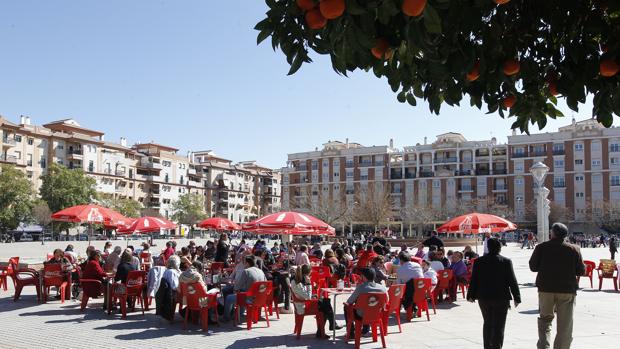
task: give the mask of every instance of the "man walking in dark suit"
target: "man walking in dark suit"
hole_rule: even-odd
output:
[[[510,300],[514,298],[515,309],[521,302],[520,293],[511,260],[500,255],[501,247],[500,241],[494,238],[490,238],[487,243],[488,249],[488,254],[475,260],[467,296],[467,300],[471,302],[477,300],[484,320],[483,331],[483,341],[485,349],[499,349],[503,347],[504,333],[507,311],[510,307]]]

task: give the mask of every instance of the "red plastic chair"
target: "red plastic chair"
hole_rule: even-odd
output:
[[[80,310],[84,311],[87,305],[89,298],[95,298],[101,295],[102,286],[102,282],[98,280],[92,279],[80,279],[80,284],[82,288],[82,298]]]
[[[597,271],[599,278],[599,290],[601,290],[602,286],[603,279],[608,278],[613,280],[614,286],[615,291],[618,291],[618,271],[615,260],[611,260],[601,259]]]
[[[55,255],[51,252],[49,252],[48,254],[47,252],[46,261],[47,261],[51,260],[54,256]]]
[[[449,295],[450,283],[453,278],[453,271],[449,269],[443,269],[445,270],[438,271],[437,274],[438,281],[436,286],[433,291],[432,295],[434,300],[437,301],[439,296],[446,291]]]
[[[590,279],[591,287],[592,289],[593,287],[593,273],[594,271],[597,267],[595,262],[587,260],[583,260],[586,267],[584,276],[582,277],[586,277]],[[577,278],[578,285],[580,280],[581,276]]]
[[[347,285],[347,287],[349,287],[353,284],[360,284],[362,281],[362,279],[360,275],[353,273],[351,273],[349,278],[350,279],[345,282]]]
[[[216,321],[220,322],[217,316],[217,297],[218,293],[207,294],[203,286],[197,283],[189,283],[191,284],[180,283],[180,291],[185,299],[186,305],[184,321],[184,329],[187,329],[187,324],[190,312],[199,312],[203,331],[207,332],[209,319],[208,316],[210,308],[215,310]],[[206,298],[206,306],[200,303]]]
[[[314,266],[310,275],[310,280],[312,284],[313,288],[313,292],[318,296],[320,296],[321,289],[328,287],[329,280],[331,277],[331,269],[327,266]]]
[[[139,256],[140,258],[140,269],[146,272],[148,272],[151,266],[151,261],[150,263],[151,257],[151,253],[149,252],[141,252]]]
[[[405,292],[406,285],[402,284],[395,284],[390,286],[388,290],[388,302],[386,310],[384,314],[383,325],[385,334],[387,334],[387,327],[390,315],[394,312],[398,326],[399,332],[402,332],[400,315],[400,311],[403,297]]]
[[[8,266],[0,266],[0,286],[6,291],[7,291],[8,283],[7,278],[8,280],[9,274],[8,269],[10,266],[12,260],[17,264],[19,264],[19,257],[13,257],[9,259]],[[14,284],[15,287],[15,283],[12,278],[12,280]]]
[[[64,257],[67,258],[68,261],[73,264],[77,262],[76,261],[74,255],[68,252],[64,252]]]
[[[430,322],[430,317],[427,297],[431,289],[432,285],[432,280],[429,278],[418,278],[413,280],[413,282],[415,289],[413,302],[418,308],[418,316],[421,316],[422,311],[426,311],[427,319]],[[412,308],[407,310],[407,317],[410,321],[412,317]]]
[[[311,265],[320,265],[322,261],[321,259],[315,256],[309,256],[309,260]]]
[[[273,285],[272,287],[272,291],[269,295],[267,301],[269,313],[270,316],[273,316],[274,310],[275,307],[275,311],[277,319],[280,319],[280,317],[278,305],[277,300],[274,295],[273,289]]]
[[[141,307],[142,313],[144,316],[144,307],[147,301],[144,295],[146,272],[135,270],[128,273],[126,284],[118,283],[113,285],[112,290],[111,300],[108,304],[108,314],[111,314],[111,306],[117,299],[120,303],[123,320],[126,318],[127,308],[127,299],[132,296],[133,302],[132,307],[135,306],[136,299]]]
[[[51,287],[57,287],[60,291],[61,303],[64,303],[65,299],[66,291],[68,288],[68,282],[63,272],[61,264],[48,264],[44,265],[43,278],[43,303],[47,302],[47,297],[49,293]]]
[[[41,299],[40,276],[38,272],[32,269],[19,269],[18,266],[19,262],[19,258],[11,258],[9,261],[9,265],[7,268],[7,276],[11,277],[15,286],[15,290],[14,301],[18,300],[21,294],[23,287],[28,286],[34,286],[36,290],[37,296],[37,300],[39,303]]]
[[[225,264],[226,263],[220,262],[213,262],[210,267],[209,270],[213,276],[213,274],[218,274],[222,272],[224,268]]]
[[[413,257],[412,256],[411,261],[421,265],[423,260],[422,258],[417,257]]]
[[[296,309],[294,306],[295,312],[295,323],[294,334],[296,334],[296,338],[300,339],[304,318],[306,316],[315,315],[317,327],[319,331],[321,336],[325,336],[324,330],[324,326],[325,320],[322,313],[318,309],[318,299],[304,300],[299,299],[294,293],[291,288],[291,292],[293,303],[304,303],[304,314],[298,314]]]
[[[237,292],[237,301],[235,307],[235,324],[239,324],[239,312],[241,307],[246,307],[247,315],[247,329],[251,331],[252,324],[258,322],[258,320],[261,308],[265,310],[265,318],[267,323],[267,327],[270,327],[268,309],[268,302],[269,296],[273,291],[273,285],[271,281],[266,281],[262,282],[255,282],[247,292]],[[253,297],[252,303],[247,303],[247,298]]]
[[[352,326],[355,330],[355,349],[360,349],[361,330],[363,325],[369,325],[372,330],[373,342],[377,342],[377,327],[381,335],[382,347],[386,348],[384,327],[383,320],[383,316],[387,302],[388,295],[385,293],[366,293],[360,295],[353,306],[349,306],[345,305],[349,321],[347,325],[347,330],[346,341],[349,341],[349,334]],[[358,319],[355,314],[358,310],[363,314],[362,318]]]

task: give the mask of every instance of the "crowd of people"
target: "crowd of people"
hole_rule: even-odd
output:
[[[334,321],[334,309],[325,295],[316,292],[313,274],[315,267],[327,267],[330,275],[324,287],[334,287],[344,279],[350,280],[355,289],[345,303],[345,321],[352,321],[350,317],[361,318],[363,314],[347,310],[363,295],[369,293],[386,293],[391,284],[405,284],[405,294],[402,304],[409,314],[417,314],[416,306],[412,301],[415,291],[414,280],[427,277],[434,286],[438,283],[438,273],[445,269],[452,270],[453,279],[444,301],[456,301],[457,283],[468,284],[467,301],[478,301],[484,321],[483,334],[485,348],[501,348],[507,311],[512,300],[516,308],[522,301],[511,261],[501,255],[502,241],[489,235],[485,237],[483,257],[479,255],[468,245],[462,251],[446,249],[442,241],[434,231],[430,237],[413,248],[403,244],[397,251],[380,233],[357,242],[345,239],[336,239],[326,250],[321,244],[307,240],[285,243],[274,242],[270,247],[264,240],[257,239],[252,246],[242,239],[234,246],[224,232],[216,241],[209,241],[203,246],[192,241],[186,246],[178,247],[175,241],[168,241],[163,249],[154,251],[147,242],[135,250],[131,245],[124,249],[107,242],[101,252],[90,245],[86,251],[88,260],[81,262],[70,244],[64,251],[56,249],[45,264],[61,264],[64,270],[76,277],[99,280],[104,284],[113,275],[113,282],[126,283],[130,271],[148,269],[148,285],[144,288],[147,295],[155,298],[157,314],[169,319],[173,317],[182,284],[191,284],[202,289],[203,294],[219,293],[218,306],[209,310],[209,322],[214,322],[217,313],[220,322],[231,321],[239,292],[247,292],[255,282],[270,281],[277,304],[282,304],[282,312],[302,314],[310,312],[322,320],[315,336],[326,337],[324,325],[329,324],[329,330],[342,329],[342,325]],[[584,266],[578,246],[567,242],[567,227],[556,222],[551,229],[551,240],[536,245],[530,261],[530,270],[538,273],[537,282],[541,315],[539,319],[539,348],[549,347],[551,322],[556,314],[558,318],[558,333],[555,340],[559,348],[569,347],[572,340],[572,315],[577,287],[576,277],[584,274]],[[219,280],[210,272],[217,264],[220,268]],[[525,245],[529,247],[529,234],[524,236]],[[361,334],[367,334],[370,328],[364,327]],[[613,239],[609,242],[610,248],[617,243]],[[186,310],[181,306],[182,315]]]

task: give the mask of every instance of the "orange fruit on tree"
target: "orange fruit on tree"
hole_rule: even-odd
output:
[[[555,81],[550,81],[548,84],[549,89],[550,93],[554,96],[558,96],[557,85]]]
[[[512,59],[504,62],[503,67],[503,71],[505,75],[510,76],[517,74],[520,70],[520,65],[519,61]]]
[[[511,94],[505,97],[502,102],[503,107],[507,109],[510,108],[514,107],[513,106],[516,102],[516,96],[515,96]]]
[[[345,0],[322,0],[319,5],[320,11],[323,16],[328,19],[335,19],[339,17],[344,13],[345,9]]]
[[[611,77],[617,74],[620,70],[620,66],[612,59],[605,59],[600,62],[600,75],[606,77]]]
[[[301,9],[307,11],[313,9],[315,6],[315,4],[313,0],[296,0],[297,6]]]
[[[389,42],[385,39],[384,38],[380,38],[376,40],[376,45],[371,50],[371,52],[375,58],[380,59],[390,59],[392,55],[392,50],[391,50]]]
[[[509,0],[494,0],[495,3],[499,5],[502,5],[507,3],[511,1]]]
[[[314,29],[321,29],[327,24],[327,20],[321,13],[317,7],[306,12],[305,19],[307,24],[309,28]]]
[[[473,67],[466,75],[467,80],[471,82],[472,82],[478,79],[480,75],[479,69],[479,65],[480,65],[479,61],[476,61]]]
[[[404,0],[402,6],[402,10],[405,15],[413,17],[416,17],[422,14],[426,5],[427,1],[428,0]]]

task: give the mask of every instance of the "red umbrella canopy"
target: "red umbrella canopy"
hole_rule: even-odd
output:
[[[490,214],[476,213],[472,213],[457,217],[445,223],[436,230],[439,232],[456,232],[468,234],[477,233],[492,233],[501,232],[517,229],[517,225],[503,218]]]
[[[242,226],[244,230],[267,234],[309,235],[335,235],[335,229],[317,218],[307,214],[303,213],[287,211],[274,213],[257,219]]]
[[[147,233],[158,232],[162,229],[172,229],[176,227],[175,223],[163,218],[146,216],[138,218],[127,228],[126,232],[131,233]]]
[[[121,220],[126,218],[119,213],[110,209],[97,205],[91,204],[86,205],[79,205],[67,208],[52,214],[51,216],[52,220],[65,222],[78,223],[102,224],[106,225],[115,226]]]
[[[117,235],[118,234],[121,233],[128,233],[128,230],[129,228],[133,223],[136,219],[137,218],[126,218],[124,222],[115,226]]]
[[[198,225],[199,227],[207,229],[222,230],[230,231],[235,230],[241,230],[241,226],[235,223],[228,219],[220,217],[212,217],[201,221]]]

